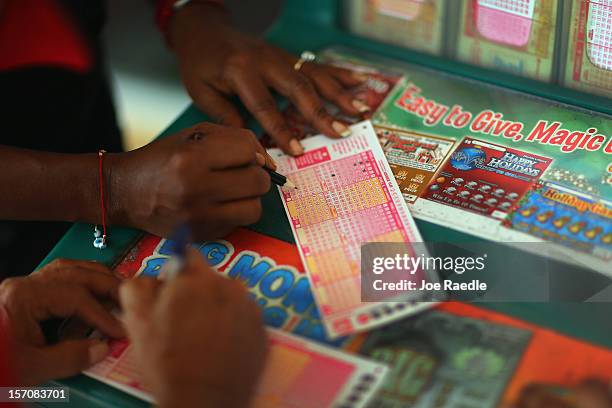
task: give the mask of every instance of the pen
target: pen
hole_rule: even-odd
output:
[[[189,246],[190,230],[187,225],[181,225],[174,232],[170,240],[172,244],[170,248],[171,257],[166,262],[161,269],[159,277],[164,280],[172,280],[177,277],[184,265],[188,246]]]
[[[266,170],[270,176],[273,183],[277,185],[282,187],[284,186],[290,188],[296,189],[298,188],[291,180],[287,179],[287,177],[280,174],[264,166],[264,170]]]

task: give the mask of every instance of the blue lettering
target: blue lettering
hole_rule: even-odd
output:
[[[285,323],[287,319],[287,314],[286,310],[281,307],[277,306],[272,306],[266,307],[262,310],[262,317],[265,325],[270,326],[277,328],[281,328]]]
[[[161,268],[166,262],[168,258],[162,257],[158,258],[153,258],[148,260],[140,276],[156,277],[158,276]]]
[[[289,308],[293,307],[294,310],[298,313],[303,313],[312,305],[314,301],[310,287],[308,279],[305,277],[300,277],[295,285],[287,295],[286,298],[281,302],[285,307]]]
[[[221,264],[225,259],[229,252],[229,248],[225,245],[217,242],[210,242],[202,245],[199,250],[210,265],[214,267]]]
[[[293,273],[285,269],[276,269],[267,274],[260,282],[260,290],[263,296],[270,298],[278,298],[284,295],[292,285],[294,280]]]
[[[255,286],[265,273],[271,268],[271,264],[266,261],[261,261],[254,265],[255,259],[252,255],[243,254],[240,257],[228,272],[228,276],[235,279],[238,278],[247,281],[247,286],[251,287]]]

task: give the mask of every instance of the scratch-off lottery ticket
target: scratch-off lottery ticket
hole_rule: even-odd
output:
[[[388,369],[385,364],[365,359],[324,346],[278,331],[269,329],[270,352],[263,377],[259,384],[253,405],[256,408],[293,407],[297,408],[324,407],[347,407],[356,408],[365,406],[382,385]]]
[[[268,150],[278,164],[279,171],[287,176],[299,189],[282,188],[280,192],[303,262],[311,283],[311,287],[329,337],[333,338],[363,330],[395,320],[429,306],[427,302],[361,303],[360,245],[371,242],[387,242],[406,243],[409,251],[409,243],[423,241],[403,199],[371,124],[368,120],[351,126],[352,136],[344,139],[331,139],[324,136],[317,136],[304,140],[305,154],[297,158],[284,155],[279,149]],[[414,279],[423,279],[423,275],[414,275]]]
[[[590,1],[583,0],[573,2],[570,21],[570,37],[568,42],[569,46],[565,71],[565,85],[574,88],[609,97],[612,93],[612,27],[610,23],[612,16],[612,0],[606,0]]]
[[[535,0],[477,0],[476,18],[477,28],[484,37],[495,42],[520,47],[524,46],[528,43],[531,30]]]
[[[376,132],[386,157],[399,185],[403,198],[409,203],[414,203],[424,190],[435,173],[442,164],[454,144],[453,140],[407,131],[375,126]]]
[[[471,63],[540,80],[548,81],[552,79],[558,12],[562,2],[555,0],[539,2],[535,0],[464,0],[462,4],[461,28],[456,50],[458,59]]]
[[[456,149],[438,174],[436,179],[431,182],[423,197],[429,200],[442,203],[498,219],[504,219],[511,208],[545,172],[552,160],[549,158],[466,137]]]
[[[254,396],[252,406],[258,408],[290,407],[297,408],[326,407],[346,407],[357,408],[365,406],[382,384],[388,369],[385,364],[365,359],[273,329],[268,329],[268,355],[265,367]],[[125,340],[111,341],[111,353],[104,360],[85,372],[89,376],[137,397],[153,403],[153,397],[146,389],[140,380],[129,342]]]

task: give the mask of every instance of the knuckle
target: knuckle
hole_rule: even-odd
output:
[[[0,285],[0,298],[5,305],[10,307],[13,303],[21,297],[27,285],[23,278],[7,278]]]
[[[268,192],[271,186],[271,179],[267,172],[257,166],[253,168],[253,179],[254,184],[257,188],[257,193],[262,195]]]
[[[289,92],[291,96],[295,96],[299,95],[303,93],[310,93],[313,91],[313,87],[310,81],[306,76],[302,75],[297,75],[291,83],[290,87],[291,87]]]
[[[326,120],[329,118],[329,114],[323,104],[320,104],[314,108],[313,113],[313,118],[316,120]]]
[[[52,261],[50,265],[52,268],[41,270],[41,273],[48,273],[48,271],[50,271],[54,269],[57,269],[62,270],[70,266],[70,261],[66,259],[62,258],[60,258]]]
[[[252,224],[258,221],[261,217],[263,212],[261,203],[260,199],[256,199],[251,201],[245,209],[244,218],[245,224]]]
[[[281,119],[277,120],[275,120],[271,123],[269,131],[273,134],[282,134],[291,132],[291,129],[287,122]]]
[[[192,161],[190,156],[186,150],[180,150],[172,155],[169,162],[170,167],[174,173],[180,176],[187,172],[191,169]]]
[[[265,97],[254,102],[252,106],[251,111],[254,115],[265,113],[276,110],[276,103],[274,99],[270,97]]]
[[[226,71],[230,71],[239,72],[246,70],[250,68],[253,62],[253,57],[251,52],[243,50],[231,53],[225,60],[225,67]]]

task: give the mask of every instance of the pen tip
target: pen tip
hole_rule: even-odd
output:
[[[291,181],[287,179],[286,184],[285,182],[285,187],[291,188],[293,189],[297,189],[297,186]]]

